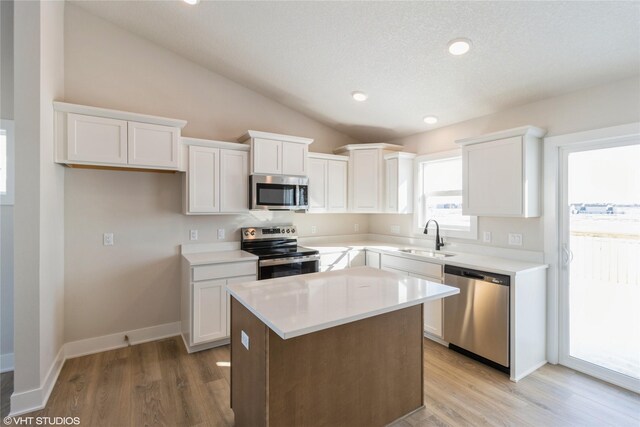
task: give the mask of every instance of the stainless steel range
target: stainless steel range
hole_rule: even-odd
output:
[[[280,225],[280,226],[241,228],[241,249],[251,253],[259,257],[258,270],[258,280],[318,272],[320,256],[318,251],[298,246],[296,226],[291,225]]]

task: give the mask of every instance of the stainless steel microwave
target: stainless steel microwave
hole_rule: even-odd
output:
[[[251,209],[256,210],[308,210],[308,177],[256,175],[251,175],[250,180],[250,199]]]

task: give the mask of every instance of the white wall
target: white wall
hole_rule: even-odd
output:
[[[10,360],[6,357],[13,354],[13,285],[14,281],[13,256],[13,205],[0,205],[0,354],[5,356],[1,360]],[[0,7],[0,118],[13,120],[14,116],[13,93],[13,1],[1,1]],[[0,366],[3,370],[6,366]]]
[[[15,91],[21,95],[15,99],[16,158],[15,245],[15,378],[11,412],[26,410],[42,403],[43,388],[50,372],[56,373],[55,358],[63,343],[63,306],[64,278],[62,253],[64,249],[63,180],[63,168],[52,163],[53,131],[52,100],[63,96],[63,34],[64,2],[16,2],[15,7]]]
[[[310,235],[311,224],[317,226],[317,235],[340,235],[353,233],[353,223],[360,223],[360,233],[367,233],[367,217],[363,215],[311,215],[260,213],[241,216],[185,216],[181,214],[182,174],[173,174],[65,169],[65,342],[171,322],[179,321],[179,244],[188,243],[189,229],[199,229],[199,242],[216,242],[216,229],[225,228],[227,235],[226,241],[239,241],[239,226],[293,222],[298,224],[301,236]],[[68,4],[65,19],[65,101],[189,120],[182,135],[211,139],[234,140],[250,129],[275,132],[314,138],[311,151],[331,152],[333,148],[356,141],[242,86]],[[114,232],[115,246],[102,247],[103,232]]]
[[[588,89],[575,92],[529,104],[494,114],[396,140],[389,142],[402,145],[409,151],[421,154],[440,152],[460,148],[453,142],[456,140],[526,125],[535,125],[547,130],[547,136],[551,136],[618,125],[638,121],[640,117],[640,76]],[[523,246],[516,248],[534,251],[543,251],[543,223],[541,218],[521,219],[480,217],[478,222],[479,236],[485,231],[492,232],[492,242],[488,244],[477,241],[449,239],[453,242],[473,243],[482,245],[515,248],[507,244],[508,232],[523,233]],[[411,215],[371,215],[370,220],[370,233],[391,234],[390,229],[391,225],[399,225],[401,229],[400,235],[410,236],[413,219]]]

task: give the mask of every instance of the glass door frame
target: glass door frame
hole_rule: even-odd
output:
[[[640,394],[640,380],[628,376],[589,362],[570,355],[570,315],[569,311],[570,297],[569,293],[570,279],[570,267],[573,256],[570,247],[570,213],[568,199],[568,165],[569,155],[573,153],[631,145],[638,142],[640,134],[590,140],[576,141],[558,146],[558,209],[557,213],[558,223],[557,253],[558,291],[558,325],[559,329],[558,352],[558,360],[560,364],[630,390]]]

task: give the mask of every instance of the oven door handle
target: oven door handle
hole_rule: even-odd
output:
[[[259,266],[263,267],[288,264],[303,262],[317,261],[320,260],[320,255],[309,255],[311,256],[298,257],[280,258],[263,260],[259,261]]]

